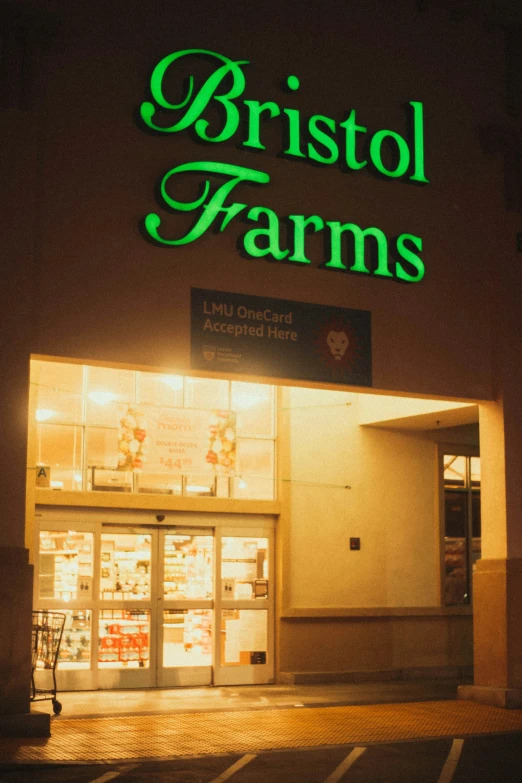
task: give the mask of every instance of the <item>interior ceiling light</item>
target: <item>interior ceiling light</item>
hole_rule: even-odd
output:
[[[51,418],[56,415],[57,415],[56,411],[50,409],[42,408],[38,408],[35,413],[35,418],[37,422],[43,422]]]
[[[97,391],[99,392],[90,392],[87,397],[93,402],[99,405],[105,405],[118,399],[118,395],[110,392]]]
[[[174,391],[180,391],[183,387],[183,377],[175,375],[162,375],[161,380]]]

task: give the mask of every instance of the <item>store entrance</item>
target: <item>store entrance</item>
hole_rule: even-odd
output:
[[[41,523],[37,581],[37,608],[65,611],[66,621],[58,667],[58,685],[60,690],[156,687],[266,683],[273,679],[273,590],[269,580],[273,572],[273,530],[267,527],[203,527],[112,524],[101,522]]]
[[[187,529],[126,528],[102,526],[100,544],[100,575],[98,679],[98,687],[141,687],[187,685],[209,685],[212,681],[212,622],[214,587],[214,531]]]

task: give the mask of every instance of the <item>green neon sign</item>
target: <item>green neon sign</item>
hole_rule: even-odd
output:
[[[234,61],[220,54],[202,49],[188,49],[173,53],[162,59],[154,69],[150,82],[151,100],[141,103],[140,117],[146,127],[158,134],[173,134],[190,130],[203,142],[218,144],[234,138],[245,150],[266,151],[262,133],[266,123],[278,122],[281,132],[281,155],[294,159],[306,159],[325,166],[337,164],[344,170],[357,171],[366,167],[382,177],[422,184],[429,183],[425,173],[423,104],[415,100],[408,103],[408,120],[413,133],[410,139],[395,130],[383,129],[372,134],[358,120],[353,108],[341,122],[322,114],[314,114],[306,122],[298,109],[280,105],[281,101],[241,99],[246,87],[245,60]],[[407,282],[419,282],[424,277],[424,265],[421,259],[422,239],[410,233],[400,234],[392,247],[384,233],[376,227],[362,228],[350,222],[328,221],[317,215],[292,214],[282,218],[266,206],[233,201],[236,186],[263,185],[270,183],[269,175],[257,169],[205,160],[184,163],[169,170],[162,178],[159,189],[162,205],[172,212],[193,212],[194,223],[184,236],[172,237],[157,212],[147,215],[144,220],[145,233],[152,241],[165,246],[182,246],[197,240],[210,228],[221,232],[238,215],[252,225],[242,238],[244,254],[253,258],[266,257],[279,261],[309,264],[305,239],[311,234],[322,233],[326,248],[323,268],[394,278]],[[197,85],[192,74],[177,104],[166,98],[188,58],[203,58],[212,64],[212,72]],[[200,177],[201,194],[195,201],[181,201],[173,195],[177,182],[188,174]],[[296,92],[301,88],[298,76],[288,75],[285,92]],[[361,152],[364,141],[369,152],[366,159]],[[213,129],[211,134],[208,113],[212,111]],[[368,259],[371,249],[375,259]],[[219,120],[216,127],[216,108]]]

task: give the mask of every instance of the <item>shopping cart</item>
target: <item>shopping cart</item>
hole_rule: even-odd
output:
[[[53,712],[58,715],[63,707],[56,697],[56,669],[61,641],[66,617],[63,613],[40,610],[32,612],[32,669],[31,682],[32,686],[31,701],[52,699]],[[52,672],[53,688],[35,688],[35,673],[39,671]],[[50,676],[41,674],[36,677]]]

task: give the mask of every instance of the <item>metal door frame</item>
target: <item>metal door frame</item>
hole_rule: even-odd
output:
[[[139,509],[75,509],[57,506],[40,506],[36,510],[34,608],[59,611],[82,610],[91,612],[91,642],[90,669],[57,669],[58,689],[64,691],[127,688],[171,687],[202,684],[199,669],[208,667],[166,668],[162,664],[163,609],[207,608],[212,610],[213,658],[209,685],[229,685],[272,682],[274,678],[275,572],[275,517],[259,514],[241,515],[206,512],[171,512],[166,524],[151,523],[151,512]],[[56,599],[40,599],[38,595],[40,540],[40,530],[73,531],[93,533],[93,574],[91,598],[66,602]],[[102,601],[100,597],[101,551],[101,536],[103,532],[123,533],[125,529],[151,534],[151,574],[158,575],[151,579],[150,601]],[[191,601],[189,607],[186,601],[165,601],[163,597],[164,564],[160,547],[169,532],[176,534],[212,535],[214,539],[214,599],[209,601]],[[221,596],[221,554],[222,538],[229,535],[244,537],[265,537],[269,539],[269,586],[268,599],[245,601],[229,601]],[[150,612],[149,640],[149,667],[126,669],[100,669],[98,665],[100,609],[142,609]],[[268,638],[267,663],[247,666],[223,666],[221,660],[221,610],[226,609],[268,609]]]
[[[255,527],[221,527],[216,530],[216,568],[217,588],[215,592],[215,618],[216,636],[214,666],[214,686],[257,684],[266,684],[274,681],[274,646],[274,579],[275,569],[274,546],[274,530],[270,527],[257,526]],[[221,583],[222,538],[230,537],[258,538],[268,538],[268,598],[262,599],[241,600],[224,598]],[[257,611],[264,610],[268,612],[267,619],[267,660],[266,664],[244,665],[226,665],[222,662],[221,649],[221,614],[223,609],[252,610]]]

